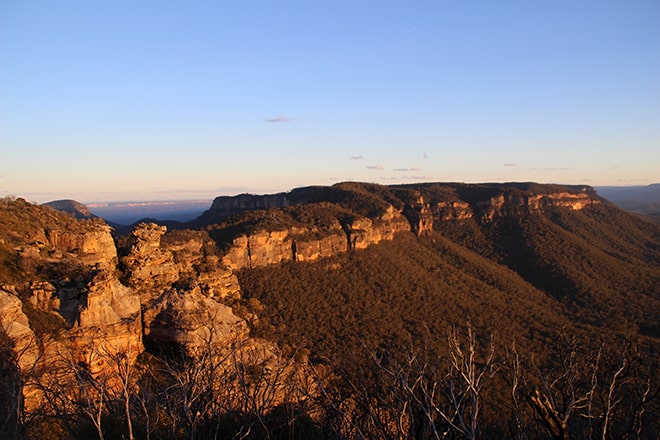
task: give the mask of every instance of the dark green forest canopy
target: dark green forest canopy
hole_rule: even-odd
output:
[[[442,353],[448,327],[472,323],[485,338],[492,334],[503,348],[514,340],[538,352],[562,330],[582,335],[597,345],[602,340],[613,341],[632,336],[640,339],[648,350],[656,354],[660,345],[660,276],[658,227],[604,203],[577,210],[556,207],[541,213],[505,216],[489,223],[480,224],[473,219],[436,225],[434,233],[418,238],[411,234],[401,234],[393,241],[314,263],[292,263],[243,271],[238,275],[246,298],[256,298],[266,305],[263,315],[262,330],[276,335],[282,343],[305,344],[318,358],[347,360],[360,348],[424,346]]]

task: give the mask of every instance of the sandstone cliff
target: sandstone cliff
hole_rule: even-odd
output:
[[[166,226],[161,226],[154,224],[141,223],[130,233],[127,245],[128,254],[121,258],[121,262],[127,275],[125,279],[128,285],[134,288],[139,294],[143,304],[149,303],[179,278],[179,272],[174,262],[173,255],[169,252],[162,250],[160,246],[160,240],[167,230]]]
[[[143,305],[147,306],[160,295],[175,284],[184,284],[190,287],[197,285],[206,296],[221,299],[227,297],[239,298],[240,292],[238,282],[230,269],[223,267],[220,263],[214,243],[206,233],[189,231],[183,232],[175,231],[167,236],[165,242],[161,240],[167,231],[167,227],[148,223],[140,223],[130,234],[124,250],[125,254],[121,259],[125,281],[139,292]]]
[[[371,184],[345,183],[321,190],[315,187],[301,189],[270,196],[242,196],[217,198],[210,211],[216,211],[215,219],[234,215],[233,219],[214,226],[217,239],[224,251],[221,263],[232,269],[256,267],[288,261],[310,261],[348,251],[365,248],[384,240],[392,240],[397,233],[411,232],[417,235],[443,227],[444,223],[471,220],[481,223],[491,222],[505,215],[540,213],[549,208],[556,207],[578,210],[600,202],[591,188],[528,184],[432,184],[385,187]],[[269,208],[260,215],[246,215],[247,211],[259,209],[260,205]]]
[[[144,313],[144,328],[145,338],[162,346],[176,346],[182,348],[187,353],[192,356],[199,352],[216,347],[229,347],[232,343],[248,338],[248,327],[245,321],[233,314],[231,308],[207,297],[201,293],[199,286],[189,290],[171,289],[162,294]]]
[[[16,354],[18,366],[22,372],[29,372],[35,365],[39,357],[39,350],[37,338],[29,325],[29,321],[22,309],[22,301],[13,290],[13,287],[5,287],[0,289],[0,327],[13,344],[13,349]]]

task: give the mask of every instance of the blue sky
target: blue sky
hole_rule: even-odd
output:
[[[660,1],[345,1],[52,1],[6,0],[0,2],[0,195],[16,195],[40,202],[61,198],[91,201],[207,198],[227,193],[284,191],[298,186],[353,180],[389,183],[428,181],[529,181],[600,185],[628,185],[660,182]]]

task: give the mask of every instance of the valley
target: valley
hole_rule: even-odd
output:
[[[432,183],[388,186],[346,181],[329,187],[306,187],[271,195],[220,196],[196,219],[169,226],[143,222],[123,235],[93,215],[77,219],[73,215],[18,200],[3,199],[0,228],[3,359],[5,430],[30,436],[52,432],[63,438],[77,438],[79,432],[161,438],[232,436],[249,431],[248,438],[397,438],[444,433],[453,438],[585,436],[587,432],[620,435],[635,431],[644,439],[658,434],[660,326],[660,230],[657,224],[624,212],[588,187],[528,183],[484,184]],[[575,399],[591,398],[590,407],[555,400],[572,388]],[[608,390],[615,390],[621,406],[615,411],[607,399]],[[463,382],[467,369],[474,380],[489,371],[483,384]],[[195,385],[195,406],[180,407],[175,404],[190,398]],[[73,384],[84,385],[80,394],[67,392]],[[81,410],[93,406],[95,417]],[[566,423],[554,425],[560,415]]]

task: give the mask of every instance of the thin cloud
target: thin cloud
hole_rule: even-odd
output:
[[[363,156],[361,155],[354,155],[356,156],[351,156],[350,160],[362,160],[363,158]]]
[[[282,123],[291,122],[295,121],[295,118],[291,118],[283,116],[278,116],[273,118],[267,119],[267,122],[272,123]]]
[[[643,184],[641,183],[647,184],[653,181],[647,178],[640,178],[638,179],[619,179],[615,181],[617,182],[626,185]]]
[[[504,167],[516,167],[519,165],[516,163],[504,163]]]
[[[401,172],[415,172],[422,171],[418,168],[396,168],[392,171]]]
[[[383,166],[381,165],[371,165],[366,167],[366,168],[372,170],[383,170]]]
[[[431,181],[435,179],[431,176],[409,175],[405,175],[403,176],[399,175],[397,176],[385,176],[381,177],[381,180],[386,181],[399,181],[397,182],[414,180],[417,181]]]
[[[534,171],[541,171],[545,172],[554,171],[563,171],[572,170],[575,168],[571,167],[548,167],[546,168],[529,168],[529,170]]]
[[[428,156],[426,152],[423,153],[423,158],[426,159],[428,159]]]

